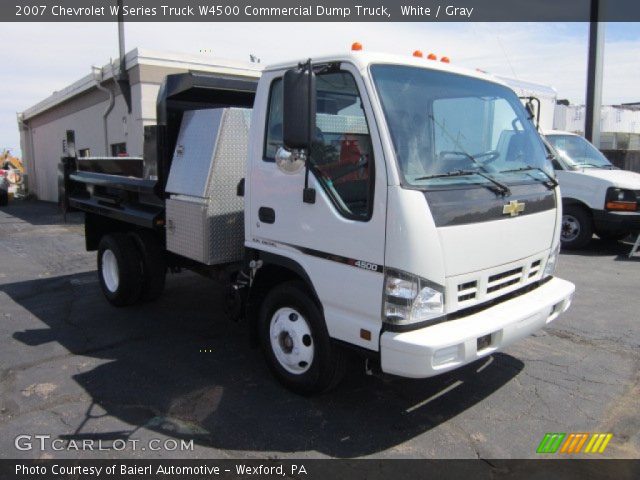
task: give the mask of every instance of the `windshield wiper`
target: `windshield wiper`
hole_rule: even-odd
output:
[[[488,180],[496,186],[494,187],[489,187],[492,191],[496,191],[503,196],[510,195],[511,192],[508,186],[498,181],[492,177],[482,172],[475,170],[465,170],[459,169],[448,172],[440,174],[436,174],[420,177],[418,177],[414,180],[424,180],[438,178],[453,177],[469,175],[477,175],[482,177]]]
[[[539,171],[545,175],[548,179],[548,182],[544,182],[550,189],[554,188],[559,185],[556,179],[543,169],[539,167],[527,166],[524,167],[506,170],[499,172],[502,173],[525,172],[534,170]],[[535,177],[531,176],[532,178],[536,179]]]
[[[615,168],[614,165],[601,165],[589,163],[579,163],[576,165],[581,166],[588,166],[596,168],[607,169],[611,169]]]

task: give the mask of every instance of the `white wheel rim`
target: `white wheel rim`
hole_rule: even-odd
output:
[[[580,235],[581,227],[579,221],[574,217],[570,215],[563,215],[561,233],[562,240],[567,241],[571,241],[576,239]]]
[[[104,283],[108,290],[113,293],[117,291],[119,284],[119,273],[117,261],[115,255],[111,250],[107,249],[102,253],[102,275]]]
[[[297,375],[305,373],[311,366],[314,356],[314,343],[309,325],[305,318],[297,310],[287,307],[278,309],[273,315],[270,324],[270,342],[273,353],[281,366],[290,373]]]

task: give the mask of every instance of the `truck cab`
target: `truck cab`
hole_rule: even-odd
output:
[[[485,357],[549,324],[570,307],[575,285],[554,276],[560,244],[561,204],[559,189],[541,139],[515,92],[496,78],[430,59],[356,52],[269,66],[237,105],[227,84],[218,98],[213,83],[197,95],[198,101],[190,112],[163,116],[166,126],[158,130],[157,179],[112,181],[111,197],[118,197],[117,209],[95,196],[111,183],[99,175],[78,172],[73,160],[64,162],[68,205],[87,211],[88,248],[98,250],[98,267],[105,296],[116,305],[132,304],[154,285],[154,295],[166,268],[183,267],[228,279],[229,311],[244,318],[276,378],[293,391],[308,394],[325,391],[339,382],[349,350],[363,356],[367,370],[414,378],[431,377]],[[167,105],[167,85],[160,90],[159,106]],[[178,92],[179,105],[185,105],[186,92]],[[129,190],[118,196],[117,188]]]
[[[514,92],[494,78],[441,63],[418,58],[356,53],[313,60],[316,106],[308,164],[294,173],[278,167],[278,149],[293,147],[282,136],[288,101],[295,101],[295,93],[283,90],[285,76],[296,64],[284,64],[266,68],[259,83],[253,113],[245,211],[246,247],[291,261],[309,282],[321,308],[329,337],[376,354],[383,372],[410,377],[426,377],[450,370],[495,351],[549,323],[568,307],[574,288],[569,282],[552,277],[557,259],[560,230],[560,195],[538,134]],[[316,202],[305,203],[303,196],[305,174]]]
[[[561,187],[563,198],[563,216],[561,242],[564,248],[580,248],[586,246],[591,240],[594,233],[604,240],[619,240],[640,229],[640,174],[619,169],[610,163],[602,153],[583,137],[569,132],[553,130],[545,132],[545,138],[556,152],[554,166]]]

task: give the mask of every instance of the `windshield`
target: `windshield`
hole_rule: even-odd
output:
[[[545,152],[543,144],[528,115],[514,92],[508,88],[495,83],[461,75],[415,67],[394,65],[373,65],[370,70],[379,95],[392,139],[399,168],[407,184],[418,187],[438,188],[464,184],[488,184],[493,179],[505,184],[548,180],[553,170]]]
[[[557,135],[553,134],[546,137],[549,142],[554,148],[570,166],[582,168],[584,167],[607,168],[612,168],[612,164],[607,159],[599,150],[584,138],[576,135]]]

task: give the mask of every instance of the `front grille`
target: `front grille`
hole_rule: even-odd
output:
[[[542,258],[528,261],[531,263],[524,263],[517,266],[511,266],[507,269],[503,271],[493,272],[489,275],[472,278],[467,277],[455,286],[456,292],[457,304],[462,307],[469,307],[477,303],[498,297],[536,280],[540,278],[542,267]]]
[[[540,271],[541,261],[542,260],[537,260],[532,263],[529,271],[528,276],[530,278],[534,276]]]
[[[522,278],[523,267],[518,268],[512,269],[507,271],[492,275],[489,277],[487,287],[487,293],[492,293],[507,287],[519,283]]]
[[[471,282],[466,282],[458,285],[458,302],[462,302],[474,299],[476,298],[478,289],[477,288],[477,281],[469,281]]]

